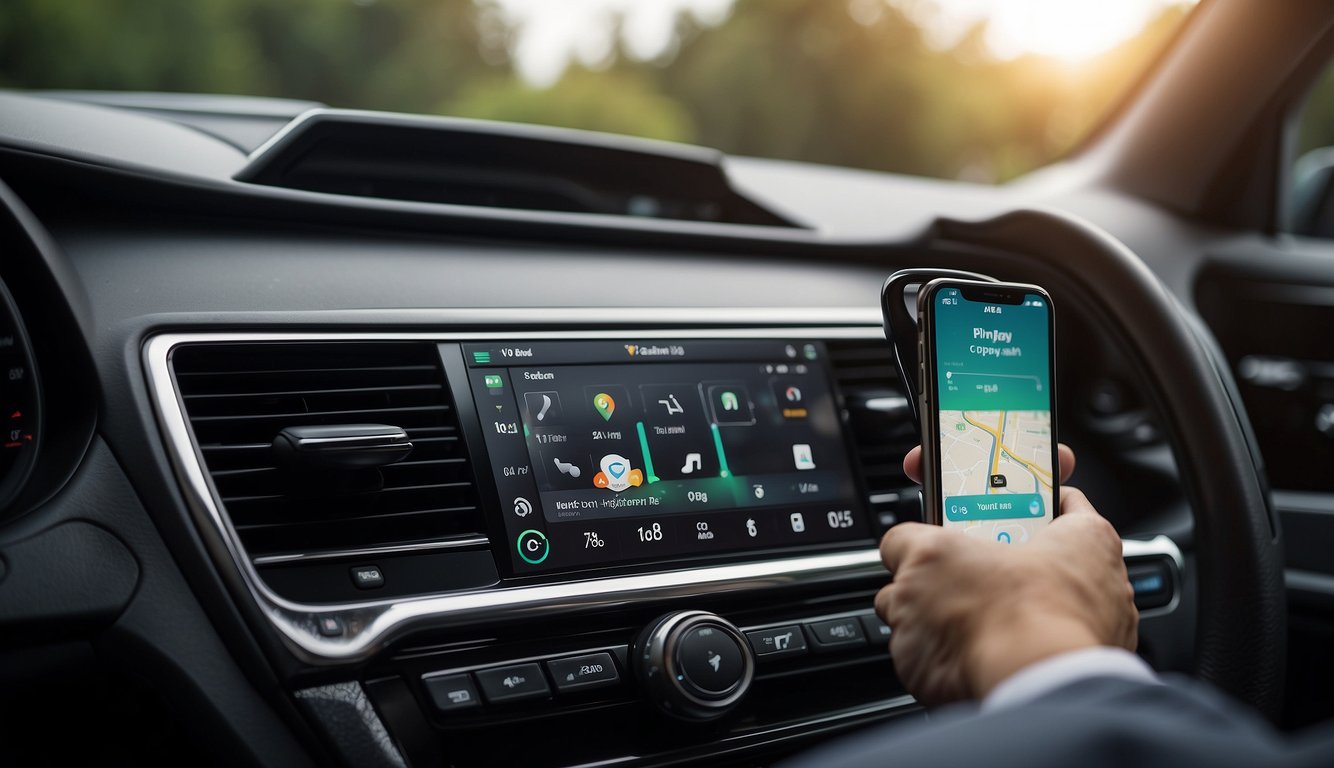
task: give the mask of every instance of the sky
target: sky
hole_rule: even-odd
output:
[[[880,3],[891,2],[924,26],[931,42],[946,48],[982,19],[989,21],[988,47],[998,58],[1011,58],[1031,52],[1077,63],[1109,49],[1140,30],[1164,5],[1183,0],[846,0],[853,15],[874,18]],[[666,53],[673,42],[673,21],[681,11],[692,13],[701,23],[712,25],[724,21],[734,0],[492,0],[496,8],[519,29],[513,53],[521,76],[536,87],[554,84],[572,58],[591,64],[604,60],[614,46],[615,18],[623,19],[620,32],[630,54],[647,59]],[[835,2],[841,0],[811,0],[815,2]]]

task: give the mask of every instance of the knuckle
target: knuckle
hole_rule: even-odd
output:
[[[896,539],[896,529],[892,528],[882,536],[879,545],[879,550],[882,561],[886,561],[889,555],[890,549]]]
[[[891,584],[884,587],[877,592],[874,601],[874,608],[876,613],[882,620],[889,615],[892,603],[894,586]]]
[[[948,543],[940,536],[923,537],[914,547],[913,556],[914,561],[925,564],[937,562],[945,557],[948,552]]]

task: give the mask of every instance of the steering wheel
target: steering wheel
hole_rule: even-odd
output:
[[[1276,719],[1281,709],[1286,647],[1286,618],[1280,528],[1271,508],[1261,459],[1230,374],[1211,336],[1198,320],[1181,306],[1137,256],[1109,234],[1070,214],[1039,209],[1015,211],[981,223],[939,219],[927,236],[933,249],[950,253],[949,266],[1043,284],[1064,306],[1077,305],[1090,320],[1120,343],[1148,388],[1146,393],[1163,420],[1193,517],[1198,591],[1193,672]]]

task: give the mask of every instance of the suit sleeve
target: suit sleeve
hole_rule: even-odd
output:
[[[992,711],[1036,700],[1053,691],[1086,679],[1105,677],[1148,683],[1161,683],[1158,677],[1142,658],[1121,648],[1098,646],[1063,653],[1033,664],[1012,675],[997,686],[981,703],[983,711]]]
[[[1204,684],[1182,677],[1166,677],[1162,684],[1115,677],[1095,677],[1070,683],[1025,703],[984,711],[975,704],[942,709],[926,717],[907,718],[829,742],[784,764],[791,767],[910,766],[986,766],[990,768],[1103,768],[1205,765],[1226,767],[1334,765],[1334,738],[1310,739],[1291,745],[1257,715]]]

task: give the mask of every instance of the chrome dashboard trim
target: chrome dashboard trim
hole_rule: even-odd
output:
[[[1176,543],[1168,537],[1160,534],[1149,540],[1129,539],[1122,539],[1123,558],[1128,558],[1164,556],[1173,561],[1178,571],[1184,570],[1184,559],[1181,551]]]
[[[325,550],[309,553],[296,553],[261,556],[251,559],[256,566],[301,561],[319,561],[358,558],[414,552],[480,547],[489,546],[491,540],[486,536],[463,536],[431,542],[340,550]]]
[[[218,567],[230,568],[294,655],[314,664],[361,661],[412,628],[474,625],[484,622],[623,606],[635,600],[671,600],[707,594],[780,588],[791,585],[839,581],[885,574],[876,548],[612,577],[586,578],[545,585],[476,590],[413,598],[330,604],[302,604],[279,596],[262,581],[222,508],[193,437],[171,369],[172,350],[183,344],[240,342],[409,340],[449,342],[519,339],[769,338],[882,339],[878,313],[842,309],[808,310],[786,308],[730,310],[423,310],[441,324],[493,325],[491,330],[424,332],[173,332],[150,335],[141,347],[149,392],[167,452],[189,509]],[[553,331],[509,330],[525,321],[549,327],[554,323],[690,324],[684,328],[667,327]],[[320,635],[318,621],[331,616],[341,622],[345,632],[336,638]],[[766,327],[726,327],[731,323],[754,323],[764,318]],[[721,327],[699,327],[709,321]]]

